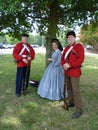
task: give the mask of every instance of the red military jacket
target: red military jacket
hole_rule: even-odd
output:
[[[69,45],[64,49],[61,59],[61,63],[62,67],[65,63],[69,63],[70,64],[70,68],[67,70],[65,70],[65,75],[69,77],[80,77],[81,73],[81,66],[84,60],[84,49],[82,45],[78,43],[75,43],[72,45],[73,47],[69,54],[67,58],[65,60],[65,55],[69,49],[70,47],[70,45]]]
[[[24,46],[24,44],[21,42],[20,43],[16,44],[16,46],[14,47],[14,50],[13,50],[13,57],[14,57],[14,59],[17,61],[17,67],[24,67],[27,66],[27,64],[25,64],[22,60],[23,60],[23,58],[26,58],[26,60],[28,55],[31,57],[31,60],[33,60],[35,56],[35,52],[34,49],[30,45],[30,44],[27,43],[26,45],[27,46],[27,49],[25,49],[23,51],[22,54],[20,54]],[[28,65],[30,66],[31,65],[31,61],[30,60]],[[27,49],[29,49],[27,50]],[[30,50],[28,51],[28,50]]]

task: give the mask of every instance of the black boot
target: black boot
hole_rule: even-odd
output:
[[[68,103],[67,106],[70,107],[74,107],[76,105],[73,103]]]
[[[73,118],[77,118],[81,116],[82,114],[82,112],[74,112],[73,117]]]

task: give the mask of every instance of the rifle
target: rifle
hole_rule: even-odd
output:
[[[26,91],[24,90],[26,90],[27,80],[28,76],[29,66],[27,66],[26,70],[24,83],[23,90],[23,95],[26,95]]]
[[[26,95],[26,90],[25,92],[27,83],[28,75],[29,68],[28,63],[26,69],[24,84],[23,89],[23,95]],[[30,51],[29,54],[26,56],[30,56]],[[21,51],[21,53],[22,53],[22,52]]]
[[[64,96],[64,109],[68,111],[69,109],[68,108],[66,95],[67,85],[67,77],[65,77],[64,84],[64,94],[63,92]]]

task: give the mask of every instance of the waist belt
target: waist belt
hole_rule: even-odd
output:
[[[20,55],[24,58],[26,58],[28,56],[26,55]]]

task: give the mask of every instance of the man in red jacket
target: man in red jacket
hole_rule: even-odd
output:
[[[68,46],[66,46],[62,55],[61,61],[61,65],[63,66],[65,72],[65,76],[67,84],[68,92],[68,107],[74,107],[75,105],[76,109],[76,110],[74,114],[73,113],[73,117],[77,118],[78,117],[82,114],[82,102],[80,92],[80,85],[79,81],[81,73],[81,67],[84,60],[84,49],[82,45],[78,43],[75,42],[76,38],[76,35],[74,31],[71,31],[67,33],[66,37],[68,42]]]
[[[29,43],[28,45],[28,39],[29,35],[27,34],[22,34],[21,38],[21,42],[20,42],[17,44],[16,45],[14,48],[13,52],[13,56],[15,60],[16,64],[17,62],[17,67],[16,82],[16,93],[17,97],[20,97],[21,95],[21,90],[22,88],[25,93],[28,92],[28,84],[30,72],[31,61],[33,60],[35,56],[35,52],[34,50],[30,45]],[[24,89],[24,85],[26,86]]]

